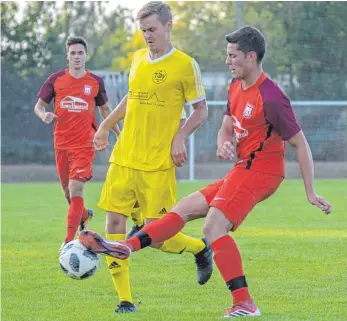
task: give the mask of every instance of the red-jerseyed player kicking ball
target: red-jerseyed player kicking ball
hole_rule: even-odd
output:
[[[331,212],[331,205],[322,197],[315,193],[313,184],[314,178],[311,151],[304,135],[296,120],[289,100],[277,85],[263,73],[261,62],[265,53],[265,39],[261,32],[250,26],[246,26],[226,36],[228,42],[226,63],[233,76],[229,89],[228,103],[222,125],[217,138],[217,155],[219,159],[231,160],[234,152],[233,137],[236,136],[236,160],[235,165],[224,178],[181,200],[166,216],[146,226],[133,237],[126,241],[112,244],[103,239],[94,232],[84,231],[80,236],[81,242],[94,251],[120,258],[127,258],[132,251],[137,251],[154,243],[158,243],[170,238],[181,230],[186,222],[201,217],[205,217],[204,233],[214,252],[214,260],[232,296],[233,304],[225,313],[224,317],[258,316],[260,312],[250,296],[239,250],[233,239],[228,233],[237,229],[255,205],[270,197],[278,188],[284,178],[285,140],[295,148],[300,165],[308,202],[317,207],[327,214]]]
[[[88,50],[86,41],[81,37],[69,37],[66,42],[67,57],[69,68],[52,74],[45,81],[37,95],[38,101],[34,110],[38,117],[47,124],[54,122],[54,145],[57,170],[61,185],[69,205],[66,236],[62,246],[73,240],[78,229],[83,230],[88,219],[93,216],[93,212],[84,207],[83,192],[84,185],[92,176],[92,164],[95,152],[92,140],[97,129],[97,125],[94,114],[94,110],[97,105],[102,117],[106,118],[112,111],[108,103],[108,99],[105,89],[103,80],[85,69]],[[46,107],[54,98],[54,112],[47,112]],[[117,135],[119,131],[118,126],[114,126],[113,130]]]

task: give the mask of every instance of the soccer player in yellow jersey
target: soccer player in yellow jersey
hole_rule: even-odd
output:
[[[106,239],[117,241],[125,239],[127,220],[137,200],[147,223],[164,216],[176,202],[176,188],[175,167],[181,167],[186,159],[185,139],[206,120],[208,111],[199,68],[195,60],[172,46],[170,39],[172,24],[171,8],[165,3],[155,0],[143,6],[138,13],[137,18],[148,48],[137,51],[134,55],[129,77],[129,91],[112,113],[103,121],[94,137],[95,148],[101,150],[107,147],[109,130],[124,117],[124,125],[110,158],[109,168],[98,206],[106,211]],[[179,233],[172,238],[154,246],[165,252],[180,254],[184,252],[192,253],[195,257],[198,284],[205,284],[212,274],[212,252],[205,239],[196,239]],[[127,313],[138,311],[132,300],[129,281],[129,260],[119,260],[107,255],[107,265],[110,271],[114,285],[120,301],[115,313]],[[183,107],[185,102],[192,104],[195,109],[183,126],[179,127]],[[94,249],[98,245],[97,240],[91,245]]]

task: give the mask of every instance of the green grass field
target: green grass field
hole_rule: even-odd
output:
[[[140,312],[132,315],[113,315],[117,302],[104,259],[98,273],[90,279],[79,281],[70,279],[61,272],[58,263],[58,250],[65,232],[65,220],[67,205],[58,184],[10,184],[2,186],[2,321],[81,321],[138,320],[145,321],[218,320],[226,307],[230,306],[230,295],[216,268],[210,281],[205,286],[199,286],[196,281],[193,257],[188,254],[178,255],[168,254],[152,249],[147,249],[132,256],[131,275],[132,287],[135,303],[139,305]],[[316,182],[317,192],[325,196],[333,205],[333,213],[328,216],[306,203],[302,181],[285,181],[273,197],[257,206],[234,235],[240,248],[249,285],[252,294],[262,313],[258,320],[274,321],[285,320],[339,321],[347,320],[347,221],[346,217],[347,201],[347,180],[327,180]],[[86,205],[94,208],[100,194],[101,183],[89,183],[86,188]],[[179,198],[205,185],[205,183],[179,183]],[[188,224],[184,230],[191,235],[201,238],[203,219]],[[96,216],[89,228],[104,232],[104,213],[96,209]]]

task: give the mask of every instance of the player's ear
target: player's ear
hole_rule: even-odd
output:
[[[248,58],[251,63],[253,63],[257,61],[257,55],[255,51],[251,51],[247,53]]]

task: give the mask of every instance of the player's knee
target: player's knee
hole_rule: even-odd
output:
[[[200,192],[196,192],[180,200],[180,202],[173,207],[172,212],[174,212],[181,216],[185,223],[189,222],[189,221],[204,217],[208,214],[209,206],[205,198],[204,198]]]
[[[215,208],[211,208],[209,212],[203,228],[203,233],[210,244],[211,244],[216,240],[221,237],[228,234],[232,226],[231,224],[223,214],[221,211]]]
[[[69,185],[69,190],[70,198],[78,196],[83,196],[83,193],[84,183],[79,181],[74,180],[70,180]]]
[[[227,233],[226,229],[214,226],[212,224],[206,223],[203,228],[203,233],[207,240],[209,244],[211,244],[218,239],[223,236],[227,234]]]
[[[121,214],[111,212],[107,212],[106,219],[106,233],[115,234],[122,234],[126,232],[126,225],[127,217]]]
[[[215,232],[215,229],[213,225],[206,221],[204,224],[203,229],[203,233],[206,238],[208,241],[209,243],[211,238],[212,239]]]

